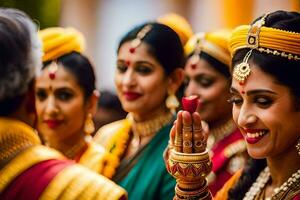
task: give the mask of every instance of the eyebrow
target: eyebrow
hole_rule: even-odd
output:
[[[247,95],[253,95],[263,93],[268,93],[273,95],[277,95],[278,94],[274,92],[269,90],[263,89],[255,89],[257,90],[253,90],[247,91]],[[237,93],[239,93],[238,90],[232,87],[230,88],[230,92]]]
[[[139,61],[135,62],[135,65],[138,64],[146,64],[152,66],[150,67],[156,66],[152,63],[147,61]],[[127,63],[126,62],[126,61],[122,59],[118,59],[117,62]]]

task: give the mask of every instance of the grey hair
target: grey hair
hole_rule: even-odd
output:
[[[37,73],[41,70],[42,64],[41,56],[42,57],[41,43],[37,33],[37,27],[29,17],[23,12],[15,9],[7,8],[0,8],[0,102],[6,99],[14,98],[27,92],[29,85],[32,81]]]

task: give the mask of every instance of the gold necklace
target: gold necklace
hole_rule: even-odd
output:
[[[153,118],[149,120],[142,122],[136,122],[134,119],[132,114],[128,112],[127,119],[131,122],[132,126],[133,138],[131,144],[132,142],[132,146],[137,147],[140,145],[142,136],[143,137],[148,137],[152,136],[156,133],[164,126],[170,122],[173,116],[171,112],[162,112],[164,113],[159,113]]]
[[[41,143],[39,138],[34,129],[28,125],[20,121],[6,118],[0,118],[0,165],[4,164],[15,156],[21,151],[29,147],[40,144]]]
[[[211,150],[214,145],[223,139],[228,136],[237,128],[233,120],[229,119],[231,120],[228,121],[224,124],[218,127],[214,128],[212,128],[209,132],[209,136],[207,142],[207,148]]]
[[[252,185],[249,190],[246,194],[243,200],[254,200],[257,195],[261,192],[264,187],[266,187],[266,183],[269,181],[270,177],[271,177],[269,168],[267,166],[259,175],[256,180]],[[292,187],[299,187],[300,183],[300,168],[298,171],[292,174],[293,175],[279,187],[274,189],[273,193],[271,197],[266,199],[283,199],[280,197],[289,191]]]

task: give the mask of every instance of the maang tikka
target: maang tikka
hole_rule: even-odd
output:
[[[249,76],[251,72],[250,66],[248,62],[250,57],[253,50],[253,49],[257,49],[259,46],[259,35],[261,27],[265,24],[265,20],[268,14],[265,14],[262,18],[252,25],[249,31],[246,40],[247,38],[247,47],[250,48],[250,49],[245,56],[242,62],[235,67],[233,73],[233,78],[234,78],[242,85],[244,84],[246,80]]]
[[[148,32],[152,29],[152,25],[150,24],[145,26],[138,32],[138,33],[136,38],[132,40],[132,41],[130,45],[131,46],[129,50],[130,53],[134,53],[137,47],[141,44],[142,40]]]
[[[55,79],[57,70],[58,70],[58,65],[56,61],[53,61],[48,68],[48,70],[49,74],[48,74],[50,79],[52,80]]]
[[[191,57],[191,65],[192,69],[195,69],[197,64],[198,63],[200,59],[201,45],[201,39],[199,38],[197,38],[194,49],[195,49],[193,55]]]

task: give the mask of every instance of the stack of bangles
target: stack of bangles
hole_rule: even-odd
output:
[[[168,158],[166,164],[168,172],[175,178],[177,182],[175,190],[176,195],[173,200],[182,200],[186,199],[193,200],[197,200],[201,199],[205,200],[212,199],[212,197],[208,189],[206,178],[207,175],[211,172],[212,166],[208,151],[206,148],[206,143],[204,138],[201,133],[202,131],[201,127],[184,126],[182,130],[182,135],[179,130],[176,133],[174,144],[169,146]]]

